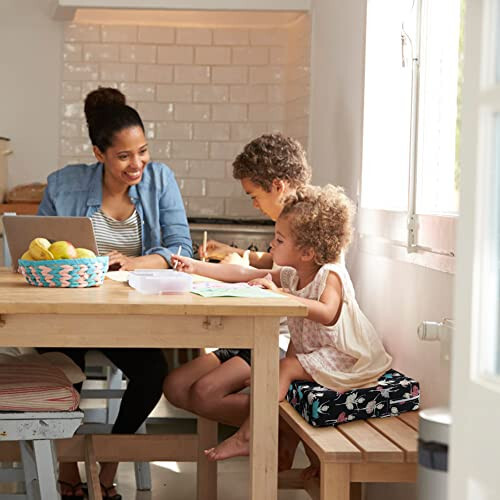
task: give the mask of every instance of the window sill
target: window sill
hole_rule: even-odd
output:
[[[359,213],[359,250],[364,253],[418,265],[443,272],[454,274],[455,270],[455,237],[458,216],[424,215],[415,216],[415,236],[416,246],[409,252],[408,247],[408,235],[407,220],[408,216],[406,212],[395,212],[383,210],[361,209]]]
[[[455,257],[450,255],[441,254],[426,250],[417,248],[414,252],[408,252],[406,244],[402,242],[391,241],[371,236],[364,235],[360,235],[359,238],[358,248],[361,253],[387,258],[392,260],[404,262],[451,274],[455,274]]]

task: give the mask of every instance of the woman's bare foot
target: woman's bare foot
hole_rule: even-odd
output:
[[[60,463],[59,470],[59,480],[60,494],[65,495],[79,497],[83,497],[84,493],[81,487],[81,480],[79,472],[77,463],[75,462],[73,463]]]
[[[103,494],[108,497],[114,497],[117,493],[116,489],[113,485],[117,470],[118,466],[118,463],[112,462],[102,462],[100,470],[99,478],[101,485],[101,489]]]
[[[286,425],[282,425],[280,420],[279,436],[278,441],[279,445],[278,450],[278,472],[279,472],[291,469],[294,459],[299,440],[296,434]]]
[[[248,456],[250,452],[249,445],[249,439],[244,438],[243,433],[238,431],[235,434],[224,441],[216,447],[211,449],[205,450],[205,454],[209,460],[213,461],[224,460],[232,457],[241,456]]]

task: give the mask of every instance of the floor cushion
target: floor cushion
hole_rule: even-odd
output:
[[[381,376],[376,386],[367,388],[338,392],[308,381],[293,381],[287,393],[286,399],[307,422],[315,427],[334,426],[356,420],[383,417],[396,416],[402,413],[419,409],[420,390],[418,382],[397,371],[391,369]]]

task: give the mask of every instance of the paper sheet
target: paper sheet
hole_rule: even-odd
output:
[[[114,281],[123,282],[128,282],[129,272],[127,271],[108,271],[106,274],[106,278],[110,279]]]
[[[256,286],[252,286],[246,283],[225,283],[213,281],[214,282],[197,282],[193,283],[191,292],[206,297],[234,297],[257,298],[283,298],[283,295]]]

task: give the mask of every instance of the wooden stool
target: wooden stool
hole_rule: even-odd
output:
[[[56,500],[61,498],[57,489],[57,476],[55,452],[53,440],[72,437],[83,420],[83,414],[80,410],[72,412],[10,412],[0,413],[0,441],[19,441],[23,468],[22,472],[18,469],[1,469],[1,479],[9,481],[24,480],[26,494],[0,494],[0,500],[31,500],[37,498],[41,500]]]

